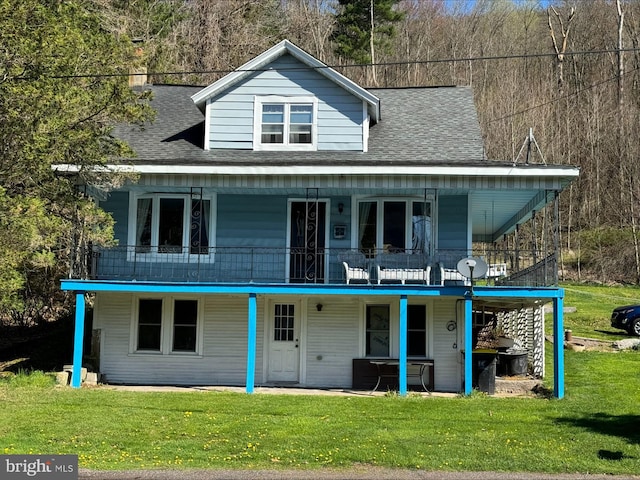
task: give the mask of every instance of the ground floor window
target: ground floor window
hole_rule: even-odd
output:
[[[426,323],[426,305],[408,305],[407,314],[407,325],[408,329],[407,336],[407,355],[410,357],[426,357],[427,324]]]
[[[173,353],[197,353],[198,347],[198,337],[199,315],[198,301],[191,299],[175,299],[139,298],[137,305],[137,314],[135,351],[142,352]]]
[[[365,339],[366,349],[365,353],[367,357],[389,357],[390,337],[390,310],[389,305],[367,305],[366,310],[366,337]]]

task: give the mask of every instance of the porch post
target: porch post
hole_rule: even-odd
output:
[[[407,295],[400,295],[399,329],[399,392],[401,396],[407,396],[407,313]]]
[[[75,315],[74,346],[71,385],[74,388],[80,388],[82,379],[81,377],[83,352],[84,336],[85,310],[85,291],[75,291],[76,298]]]
[[[561,399],[564,397],[564,338],[563,315],[563,297],[561,296],[553,299],[553,324],[554,340],[553,344],[554,354],[554,397]]]
[[[472,329],[473,331],[472,322],[472,298],[470,294],[465,297],[464,304],[465,308],[464,319],[464,353],[465,351],[464,360],[464,391],[465,395],[470,395],[472,392],[472,368],[473,364],[472,359]]]
[[[250,394],[254,392],[255,378],[256,343],[257,331],[257,302],[255,293],[250,293],[248,300],[248,327],[247,350],[246,392]]]

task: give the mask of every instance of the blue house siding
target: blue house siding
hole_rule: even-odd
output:
[[[362,101],[347,92],[320,74],[309,69],[289,55],[284,55],[271,64],[271,70],[255,73],[210,103],[209,149],[253,149],[254,96],[280,95],[285,96],[314,96],[318,98],[318,150],[362,150],[363,146],[362,132],[363,110]]]
[[[437,248],[440,250],[444,249],[451,250],[469,250],[471,246],[468,242],[468,197],[465,195],[448,196],[444,195],[439,197],[438,204],[438,225]]]
[[[100,207],[111,214],[115,222],[114,229],[114,235],[116,240],[122,245],[126,245],[128,238],[129,194],[129,191],[116,191],[110,193],[107,200],[100,202]]]
[[[240,247],[244,246],[261,247],[284,247],[286,240],[287,218],[287,196],[247,195],[222,195],[217,196],[218,202],[217,247]]]

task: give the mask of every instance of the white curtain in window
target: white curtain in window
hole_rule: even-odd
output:
[[[142,198],[137,201],[136,229],[135,246],[151,246],[151,232],[152,210],[152,198]]]

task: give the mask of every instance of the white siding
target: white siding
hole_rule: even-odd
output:
[[[336,297],[309,303],[306,345],[306,384],[310,386],[335,387],[350,388],[352,384],[352,360],[359,357],[358,349],[360,333],[359,328],[360,304],[358,300],[354,298],[341,299]],[[323,303],[322,311],[317,311],[316,303]]]
[[[233,385],[244,385],[246,377],[247,339],[247,322],[248,302],[247,297],[208,296],[200,297],[200,301],[204,302],[202,335],[204,340],[202,355],[156,354],[145,354],[129,353],[135,295],[126,294],[100,293],[96,304],[95,328],[101,328],[101,351],[100,368],[107,381],[112,383],[210,385],[220,384]],[[256,360],[256,372],[262,371],[262,338],[258,336]],[[262,302],[258,301],[258,331],[262,331]]]
[[[130,353],[133,314],[136,296],[124,293],[98,293],[96,302],[93,327],[101,330],[101,370],[108,383],[199,385],[245,385],[246,376],[248,300],[246,296],[207,295],[199,297],[202,303],[203,321],[202,331],[203,347],[201,355],[143,354]],[[304,329],[300,344],[301,356],[301,383],[310,387],[352,388],[352,360],[361,356],[359,349],[363,339],[361,302],[355,297],[314,297],[313,301],[303,302],[307,307],[303,315]],[[457,392],[462,390],[462,360],[460,351],[463,345],[463,320],[459,318],[457,329],[453,332],[446,329],[447,322],[456,319],[456,298],[446,298],[433,301],[431,312],[432,356],[435,362],[435,390]],[[265,382],[263,366],[266,297],[258,297],[256,368],[255,381],[257,385]],[[392,314],[397,316],[396,298],[384,299],[392,305]],[[317,303],[323,304],[322,311],[317,310]],[[397,318],[391,324],[397,330]],[[398,333],[391,332],[396,342]]]
[[[452,332],[445,327],[450,320],[456,320],[456,298],[435,301],[433,311],[433,333],[435,390],[440,391],[459,392],[462,388],[462,359],[460,351],[462,347],[463,319],[459,318],[457,329]]]

